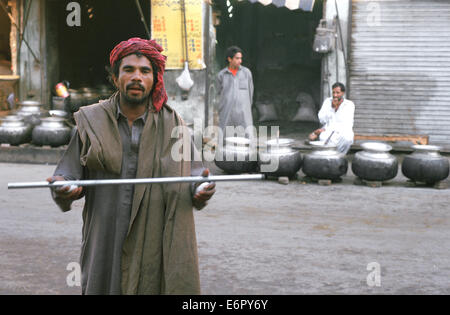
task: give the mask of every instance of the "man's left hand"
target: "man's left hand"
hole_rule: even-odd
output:
[[[206,206],[208,200],[213,196],[216,191],[215,188],[216,184],[213,182],[203,187],[203,189],[195,193],[193,197],[193,204],[196,209],[200,210],[204,207]],[[206,177],[210,176],[209,175],[209,169],[206,169],[203,171],[201,176]],[[200,185],[199,184],[195,186],[197,187],[196,188]]]

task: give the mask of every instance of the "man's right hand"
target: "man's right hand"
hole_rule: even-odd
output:
[[[60,199],[71,200],[76,200],[81,198],[82,196],[83,187],[81,186],[76,188],[71,191],[70,190],[71,188],[68,184],[67,186],[63,186],[55,188],[52,188],[56,195],[56,198]],[[49,183],[52,183],[56,181],[65,181],[65,178],[61,176],[53,176],[46,179]]]
[[[308,137],[310,141],[315,141],[319,137],[320,133],[324,132],[325,130],[324,128],[321,128],[314,130]]]

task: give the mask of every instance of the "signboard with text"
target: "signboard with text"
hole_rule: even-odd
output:
[[[185,30],[183,13],[182,8],[182,1],[178,0],[151,0],[151,15],[152,39],[156,40],[164,49],[163,54],[167,56],[166,69],[183,69],[186,58],[185,39]],[[204,69],[205,67],[203,60],[203,43],[202,20],[202,0],[185,0],[185,6],[186,26],[189,69]]]

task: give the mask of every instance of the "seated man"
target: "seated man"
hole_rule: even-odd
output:
[[[340,152],[346,154],[353,142],[354,137],[353,128],[355,106],[353,102],[344,98],[345,90],[345,86],[341,83],[337,82],[332,87],[333,97],[325,100],[318,114],[318,117],[322,127],[312,132],[309,136],[309,140],[314,141],[314,140],[329,141],[330,144],[335,144]]]

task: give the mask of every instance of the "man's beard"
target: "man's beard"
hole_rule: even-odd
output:
[[[127,103],[132,106],[136,106],[140,105],[146,101],[149,98],[150,94],[143,95],[143,96],[139,98],[127,96],[129,95],[125,93],[123,96]]]
[[[144,93],[142,96],[143,97],[132,97],[127,94],[128,90],[132,87],[136,87],[136,84],[131,84],[126,87],[125,93],[121,93],[123,94],[123,97],[129,105],[134,106],[138,106],[145,102],[149,97],[151,94],[151,92],[147,93],[145,93],[144,94],[145,90],[143,87],[139,85],[139,87],[142,91]]]

